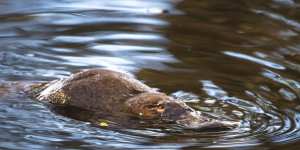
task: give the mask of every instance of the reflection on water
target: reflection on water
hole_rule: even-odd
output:
[[[0,149],[49,149],[144,148],[167,148],[171,149],[186,148],[212,148],[231,149],[235,147],[271,149],[299,149],[300,129],[300,107],[299,103],[300,89],[299,77],[300,69],[300,36],[300,3],[296,0],[242,0],[238,2],[207,0],[155,0],[151,1],[135,0],[59,0],[48,1],[38,0],[29,0],[25,2],[18,0],[5,0],[0,2],[0,106],[0,133]],[[108,128],[100,128],[78,117],[87,117],[87,113],[78,111],[58,113],[45,104],[37,103],[22,93],[21,85],[39,81],[46,81],[67,76],[79,70],[94,67],[105,67],[129,71],[148,84],[185,101],[197,110],[215,117],[241,120],[241,127],[230,131],[201,132],[181,129],[176,127],[148,126],[149,122],[137,121],[128,123],[128,126],[122,126],[112,118]]]

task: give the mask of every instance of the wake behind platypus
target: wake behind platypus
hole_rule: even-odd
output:
[[[32,85],[28,92],[33,98],[42,101],[51,103],[55,106],[70,106],[94,112],[104,112],[113,114],[117,113],[119,117],[130,117],[147,120],[157,120],[176,124],[185,128],[194,129],[228,129],[236,127],[240,123],[231,121],[213,119],[205,116],[187,105],[183,101],[175,99],[150,87],[139,81],[132,76],[128,74],[107,69],[90,69],[92,70],[83,71],[72,75],[65,79],[55,80],[48,83]]]

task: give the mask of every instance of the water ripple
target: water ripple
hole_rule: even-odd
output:
[[[243,0],[239,2],[196,0],[185,1],[177,0],[157,0],[153,1],[133,0],[60,0],[45,1],[27,0],[25,4],[22,0],[5,0],[0,2],[0,112],[0,149],[106,149],[110,148],[123,149],[240,149],[298,149],[300,133],[300,116],[299,45],[299,2],[292,0],[249,1]],[[146,83],[187,102],[188,105],[209,116],[220,119],[239,120],[242,126],[229,131],[207,131],[185,130],[175,125],[165,124],[158,121],[130,120],[124,125],[115,118],[100,118],[109,120],[110,126],[106,128],[98,127],[93,121],[80,119],[60,113],[50,106],[33,101],[22,92],[25,85],[40,81],[47,81],[64,77],[79,70],[94,67],[105,67],[132,72]],[[81,114],[77,111],[73,115]]]

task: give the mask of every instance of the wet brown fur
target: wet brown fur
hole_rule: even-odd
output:
[[[61,86],[55,87],[54,90],[47,93],[42,93],[43,89],[39,94],[35,95],[36,98],[42,101],[48,101],[53,104],[68,105],[95,111],[113,112],[128,111],[132,110],[125,106],[126,101],[140,94],[144,93],[148,93],[148,100],[153,100],[149,97],[156,97],[161,99],[169,97],[164,94],[160,93],[159,95],[155,90],[151,88],[127,74],[105,69],[94,69],[77,73],[66,79],[53,81],[47,84],[42,87],[34,86],[39,88],[46,89],[55,84],[59,82]],[[140,103],[140,106],[134,106],[141,108],[147,103]],[[150,101],[146,102],[150,104]]]

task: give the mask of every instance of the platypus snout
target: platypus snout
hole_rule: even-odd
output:
[[[229,121],[225,121],[209,118],[205,116],[203,116],[200,112],[196,111],[184,103],[179,102],[175,101],[172,101],[166,104],[165,105],[165,109],[162,115],[162,118],[166,120],[172,121],[179,125],[180,126],[187,129],[212,130],[221,130],[232,129],[239,126],[239,122]]]
[[[186,129],[190,129],[205,130],[215,130],[213,131],[220,130],[227,130],[235,128],[239,126],[241,124],[238,122],[230,121],[226,121],[209,118],[205,116],[201,115],[201,113],[196,111],[194,111],[189,113],[188,113],[183,116],[181,116],[177,121],[176,119],[176,123]]]

